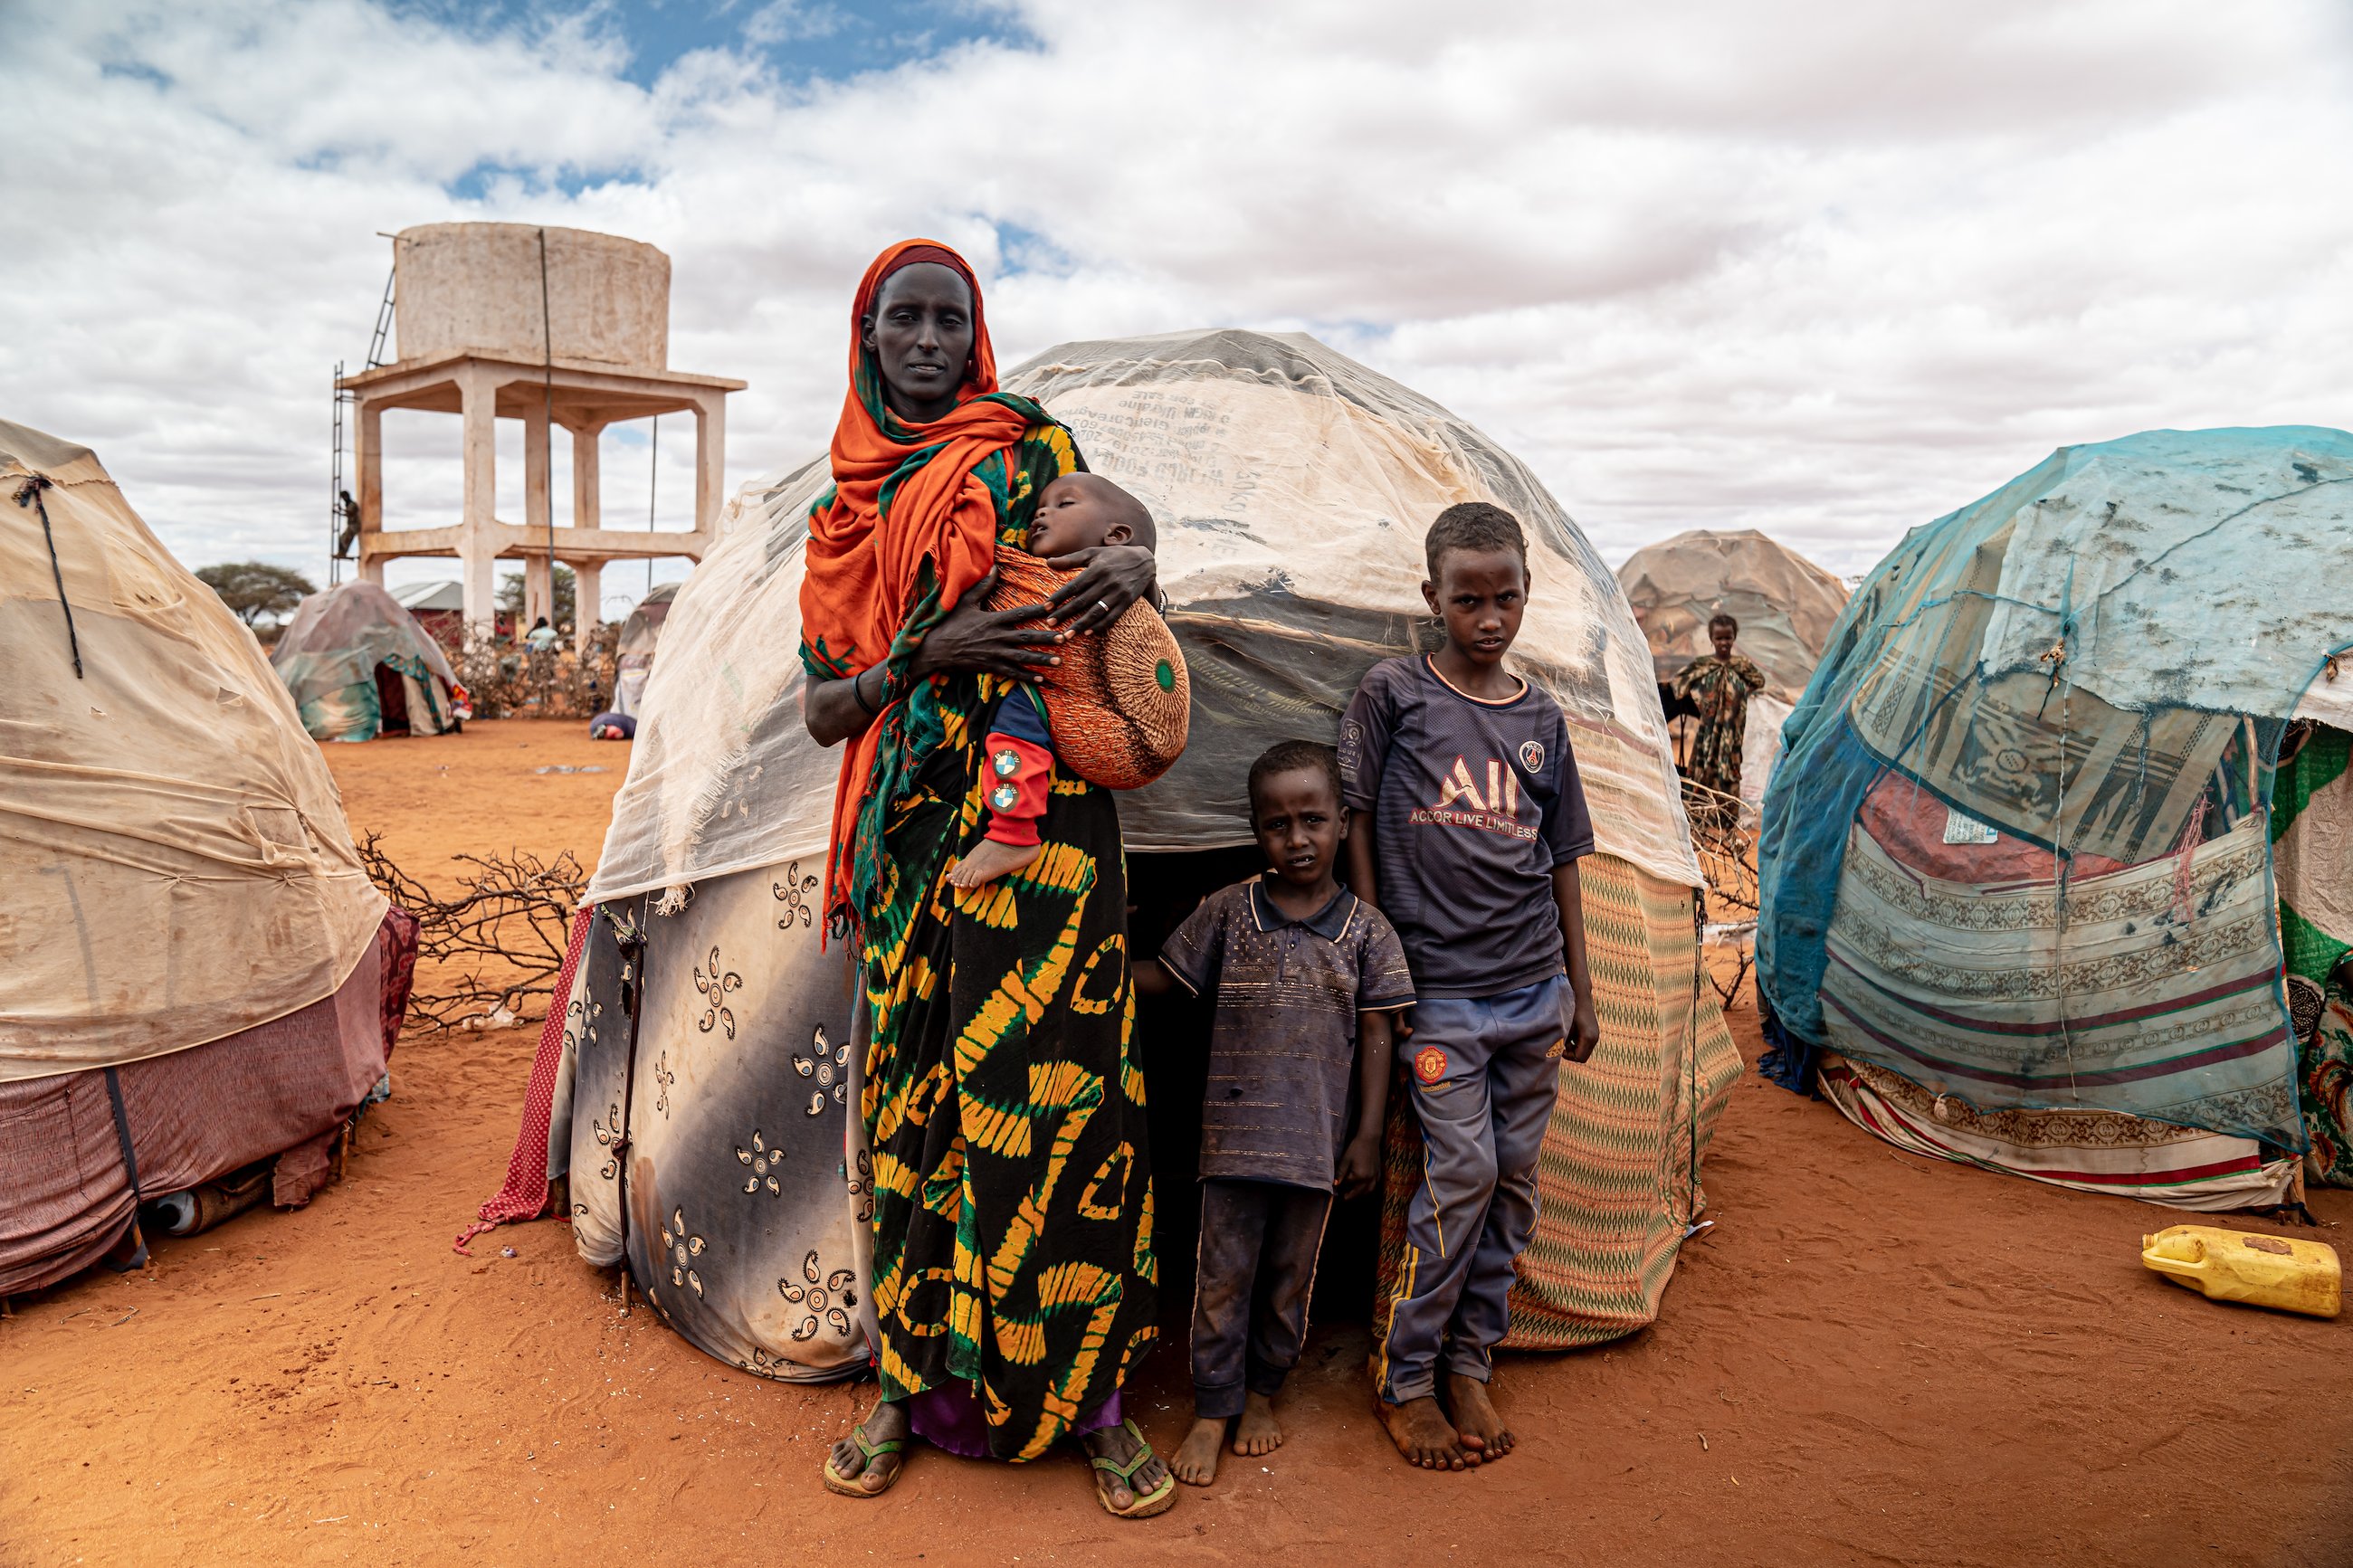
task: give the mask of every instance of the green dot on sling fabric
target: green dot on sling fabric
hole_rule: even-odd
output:
[[[1173,691],[1175,683],[1173,668],[1168,661],[1164,659],[1157,662],[1155,673],[1156,681],[1164,691]]]

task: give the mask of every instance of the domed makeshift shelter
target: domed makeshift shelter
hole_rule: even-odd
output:
[[[663,627],[681,584],[666,582],[652,588],[633,608],[624,623],[617,645],[617,674],[612,710],[640,719],[644,717],[644,695]]]
[[[131,1226],[139,1201],[193,1192],[187,1224],[263,1195],[299,1205],[327,1179],[332,1142],[383,1076],[414,963],[415,924],[373,888],[358,862],[328,769],[248,630],[153,537],[88,449],[0,422],[0,1295],[40,1288],[137,1241]]]
[[[1692,660],[1713,651],[1707,626],[1715,614],[1731,614],[1739,624],[1737,650],[1757,664],[1768,685],[1750,700],[1742,753],[1741,796],[1757,803],[1780,752],[1780,728],[1803,691],[1848,598],[1843,582],[1758,531],[1692,530],[1637,551],[1616,574],[1647,641],[1662,691]]]
[[[1433,636],[1419,595],[1426,525],[1449,503],[1490,499],[1517,512],[1531,537],[1534,590],[1514,658],[1567,710],[1599,846],[1582,873],[1603,1043],[1590,1064],[1565,1071],[1543,1172],[1546,1191],[1577,1195],[1551,1208],[1520,1273],[1511,1344],[1554,1347],[1618,1337],[1653,1320],[1680,1242],[1701,1206],[1698,1158],[1739,1064],[1715,1001],[1700,984],[1694,913],[1698,882],[1646,650],[1613,579],[1558,506],[1519,462],[1440,407],[1306,337],[1227,331],[1062,345],[1005,378],[1069,424],[1090,466],[1134,490],[1159,521],[1160,583],[1188,664],[1193,703],[1188,750],[1156,784],[1121,797],[1136,951],[1146,953],[1202,894],[1260,868],[1245,820],[1247,765],[1278,739],[1334,739],[1342,710],[1367,667]],[[738,495],[733,526],[679,595],[589,900],[596,905],[565,1015],[544,1037],[533,1089],[554,1128],[528,1111],[508,1186],[485,1218],[536,1214],[566,1168],[570,1213],[584,1258],[627,1268],[670,1322],[716,1357],[777,1378],[837,1376],[862,1364],[866,1167],[844,1144],[852,1114],[851,973],[840,946],[821,952],[817,903],[839,758],[805,732],[797,639],[807,514],[830,479],[823,457]],[[1172,1001],[1143,1016],[1157,1186],[1154,1227],[1164,1272],[1189,1270],[1207,1013]],[[1362,1211],[1354,1270],[1325,1270],[1326,1299],[1374,1307],[1372,1213]],[[1395,1233],[1419,1163],[1409,1119],[1392,1123],[1388,1221]]]
[[[272,652],[271,664],[294,697],[305,729],[318,741],[364,742],[384,733],[432,735],[456,729],[452,695],[458,681],[440,646],[385,588],[356,580],[304,598]]]
[[[1991,495],[1911,533],[1857,592],[1788,727],[1788,749],[1765,801],[1758,981],[1778,1048],[1767,1067],[1791,1089],[1820,1088],[1855,1121],[1904,1148],[2077,1187],[2210,1210],[2285,1201],[2306,1144],[2274,882],[2310,910],[2353,910],[2353,854],[2274,853],[2316,795],[2326,815],[2337,771],[2315,771],[2301,800],[2283,799],[2274,767],[2292,719],[2353,728],[2353,677],[2327,678],[2353,636],[2353,437],[2333,429],[2284,427],[2146,434],[2061,450]]]

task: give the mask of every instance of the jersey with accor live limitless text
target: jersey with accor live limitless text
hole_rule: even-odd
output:
[[[1342,720],[1339,751],[1346,806],[1373,813],[1378,904],[1401,937],[1420,998],[1495,996],[1564,972],[1563,951],[1551,874],[1556,867],[1592,852],[1589,814],[1561,710],[1552,698],[1524,682],[1518,696],[1493,703],[1467,696],[1440,678],[1425,655],[1387,659],[1368,671]]]

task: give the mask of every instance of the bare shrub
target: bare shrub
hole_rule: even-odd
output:
[[[592,629],[586,651],[576,653],[568,646],[543,652],[470,634],[451,654],[452,665],[478,718],[565,718],[585,720],[609,706],[616,684],[618,625],[606,622]]]
[[[1694,847],[1705,881],[1704,907],[1711,944],[1728,944],[1736,949],[1737,965],[1728,989],[1710,972],[1710,981],[1724,1005],[1729,1006],[1747,977],[1752,962],[1750,946],[1761,903],[1757,861],[1757,841],[1752,814],[1738,798],[1685,779],[1681,786]]]
[[[457,855],[456,897],[444,899],[398,867],[381,847],[378,835],[370,832],[356,847],[373,883],[419,921],[417,980],[409,1003],[409,1020],[435,1027],[483,1026],[543,1016],[565,958],[572,919],[586,884],[587,873],[568,850],[548,862],[518,849],[503,855]]]

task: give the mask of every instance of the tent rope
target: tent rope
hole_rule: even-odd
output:
[[[126,1272],[145,1267],[149,1255],[140,1226],[139,1215],[143,1199],[132,1138],[128,1121],[126,1105],[116,1068],[109,1066],[103,1074],[111,1103],[112,1118],[132,1200],[132,1212],[127,1236],[136,1243],[133,1254],[116,1272]]]
[[[78,679],[84,678],[76,629],[62,578],[61,567],[55,545],[51,522],[39,493],[52,487],[52,481],[45,476],[35,474],[28,477],[13,498],[20,508],[30,506],[39,518],[48,552],[58,599],[64,616],[74,672]]]
[[[1684,1051],[1687,1076],[1686,1124],[1688,1163],[1684,1238],[1702,1228],[1698,1218],[1696,1035],[1704,966],[1705,889],[1694,891],[1693,932],[1694,946],[1693,989],[1687,1021],[1687,1037]]]
[[[537,231],[543,310],[543,424],[549,426],[548,472],[544,476],[549,494],[546,500],[547,521],[548,600],[545,608],[551,627],[556,621],[555,587],[555,538],[553,510],[552,437],[552,316],[550,312],[547,251],[544,226]],[[575,604],[575,625],[578,621],[579,610]]]

